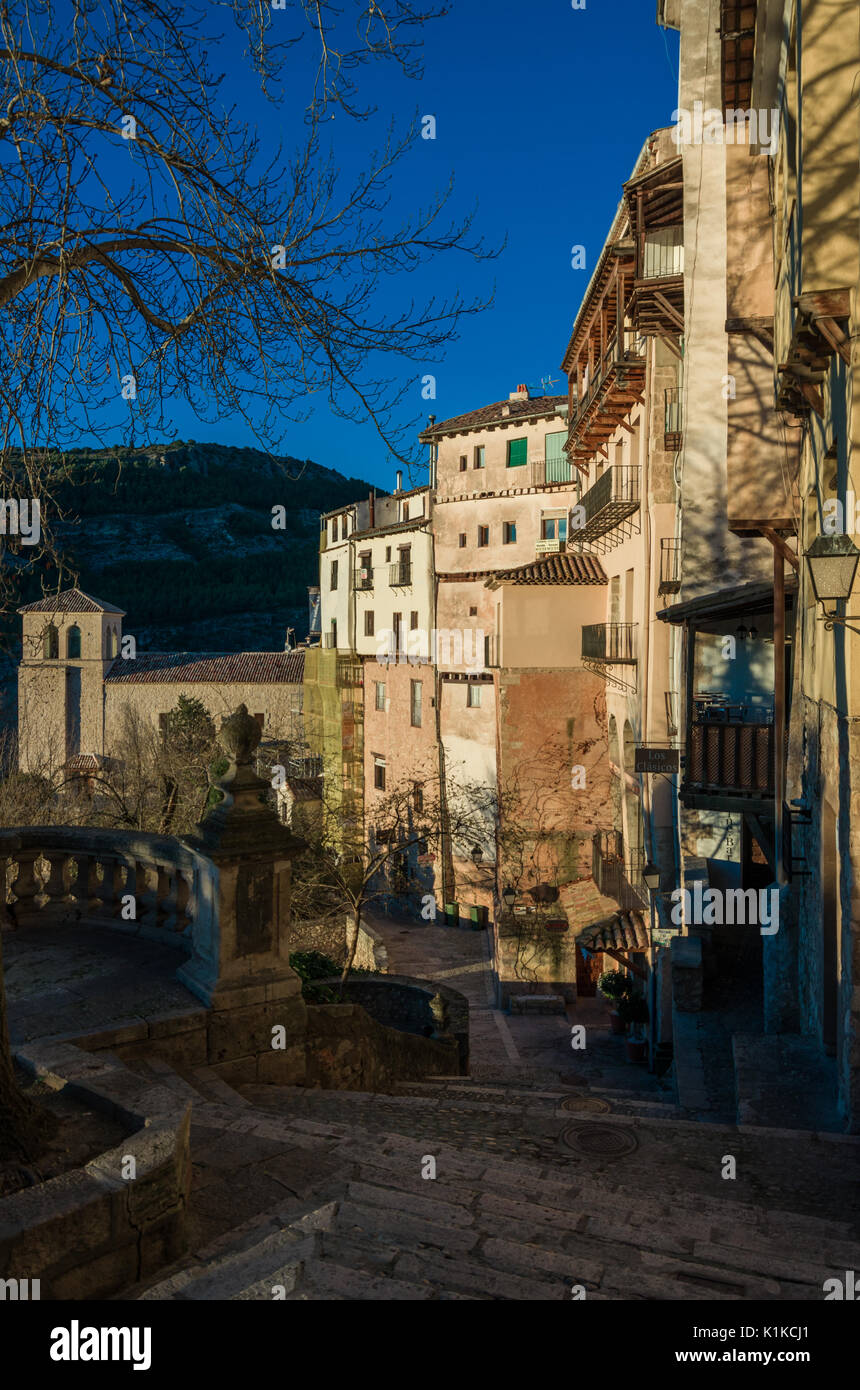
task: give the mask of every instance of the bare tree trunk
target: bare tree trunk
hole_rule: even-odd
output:
[[[11,1159],[30,1164],[40,1153],[56,1128],[56,1118],[31,1101],[17,1086],[14,1074],[9,1038],[7,1005],[2,960],[2,941],[0,938],[0,1160]]]
[[[353,930],[352,941],[348,945],[347,959],[340,979],[340,994],[343,999],[344,988],[348,975],[353,966],[356,953],[359,936],[361,917],[361,904],[356,904],[353,908]]]

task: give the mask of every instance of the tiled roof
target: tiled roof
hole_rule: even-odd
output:
[[[644,951],[648,949],[649,940],[643,917],[638,910],[620,912],[591,924],[576,933],[578,945],[595,952],[599,952],[605,949],[621,951]]]
[[[110,682],[139,683],[245,683],[302,684],[304,668],[304,651],[296,650],[288,652],[197,653],[165,653],[143,654],[134,659],[117,659],[105,679]]]
[[[109,765],[109,759],[100,755],[90,754],[77,754],[67,759],[65,766],[66,771],[70,773],[79,772],[95,772]]]
[[[435,422],[422,431],[419,437],[422,442],[444,433],[458,433],[499,423],[513,422],[517,420],[558,414],[561,408],[567,405],[567,395],[536,397],[524,400],[500,401],[459,416],[453,417],[441,422]]]
[[[590,555],[564,552],[547,554],[534,561],[511,570],[498,572],[495,578],[501,581],[518,585],[527,584],[543,585],[550,584],[607,584],[607,578],[598,559]]]
[[[526,564],[508,569],[441,573],[436,576],[442,582],[484,582],[495,588],[501,582],[542,585],[551,584],[604,584],[608,582],[599,560],[592,556],[569,553],[548,554]]]
[[[124,616],[124,610],[96,599],[75,587],[53,595],[47,595],[35,602],[18,609],[19,614],[32,612],[83,613],[95,613],[99,612],[112,613]]]

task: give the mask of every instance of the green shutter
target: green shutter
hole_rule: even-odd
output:
[[[527,462],[527,438],[522,438],[509,441],[508,448],[508,456],[507,467],[513,467],[524,466]]]
[[[571,466],[570,461],[565,454],[563,446],[567,438],[567,431],[549,433],[545,436],[546,482],[567,482],[571,480]]]

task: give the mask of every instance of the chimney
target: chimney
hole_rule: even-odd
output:
[[[396,475],[396,482],[395,493],[398,494],[402,491],[402,481],[403,477],[402,470],[397,470]]]
[[[521,401],[529,399],[529,390],[527,384],[519,384],[515,392],[509,394],[509,401]]]

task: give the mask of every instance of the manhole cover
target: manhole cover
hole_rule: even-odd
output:
[[[567,1147],[588,1157],[607,1159],[621,1158],[637,1149],[638,1141],[630,1129],[619,1127],[603,1127],[596,1124],[583,1127],[571,1126],[560,1135],[561,1142]]]
[[[566,1098],[562,1101],[560,1108],[565,1111],[571,1112],[606,1113],[611,1112],[611,1106],[609,1102],[601,1098],[587,1095]]]

